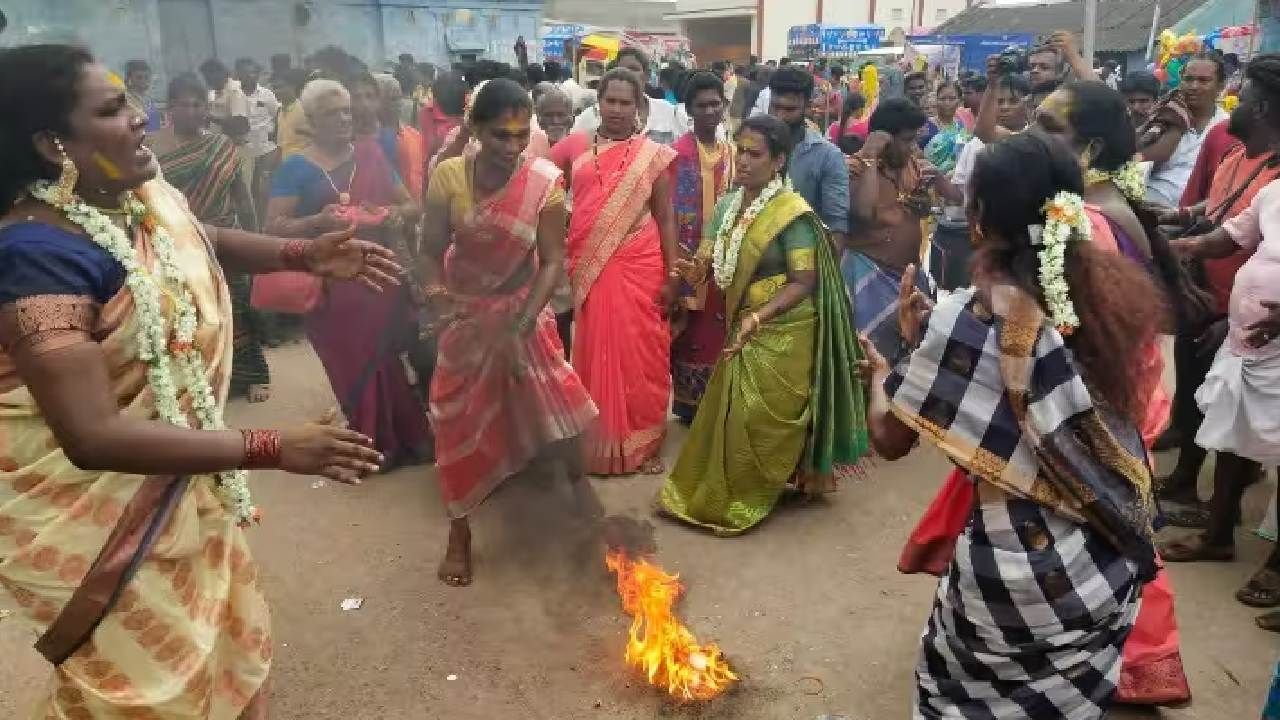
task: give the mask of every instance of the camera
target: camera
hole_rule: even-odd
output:
[[[1017,46],[1009,46],[998,54],[998,64],[1000,71],[1003,75],[1013,75],[1023,73],[1027,71],[1029,67],[1028,60],[1029,55],[1026,48]]]

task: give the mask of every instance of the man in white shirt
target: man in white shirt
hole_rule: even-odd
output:
[[[215,58],[204,62],[200,67],[200,71],[210,91],[210,122],[235,141],[242,143],[249,130],[248,113],[248,102],[238,82],[232,80],[229,72],[224,64]]]
[[[670,145],[689,131],[691,127],[687,113],[680,107],[661,99],[649,97],[647,101],[647,107],[640,110],[645,119],[644,134],[652,140],[661,144]],[[646,82],[649,76],[649,61],[644,53],[634,48],[625,48],[619,52],[612,67],[620,67],[636,73]],[[601,119],[598,107],[592,106],[583,111],[578,117],[573,127],[574,131],[592,132],[600,126]]]
[[[241,90],[247,102],[247,117],[249,126],[242,149],[246,175],[249,179],[249,188],[258,210],[259,224],[262,220],[270,177],[279,161],[277,146],[274,140],[280,105],[272,90],[260,84],[261,68],[252,58],[241,58],[236,61],[236,73]]]

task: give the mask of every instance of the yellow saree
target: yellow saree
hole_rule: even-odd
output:
[[[87,638],[68,647],[70,656],[56,665],[52,686],[31,717],[64,720],[144,718],[236,720],[248,707],[267,677],[272,652],[267,608],[243,532],[212,491],[212,477],[195,477],[186,485],[133,574]],[[134,306],[126,286],[103,304],[88,296],[37,294],[0,306],[0,583],[42,635],[70,619],[63,612],[108,558],[104,550],[136,494],[157,479],[112,472],[85,472],[69,463],[4,349],[18,341],[49,342],[37,351],[54,349],[62,330],[85,330],[104,348],[113,391],[122,413],[139,418],[156,418],[145,365],[136,355]],[[178,265],[185,273],[201,322],[195,336],[219,403],[226,402],[232,347],[231,306],[227,287],[209,246],[176,190],[157,179],[137,192],[174,239]],[[153,267],[157,262],[146,231],[134,234],[141,262]]]

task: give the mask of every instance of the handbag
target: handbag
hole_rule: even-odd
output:
[[[250,305],[255,309],[272,312],[291,314],[305,314],[311,311],[318,305],[323,293],[323,280],[319,277],[308,273],[296,271],[278,271],[254,276],[250,296]]]

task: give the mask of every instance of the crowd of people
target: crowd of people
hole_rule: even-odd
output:
[[[1063,31],[1016,63],[992,57],[983,75],[777,62],[658,68],[638,49],[622,48],[603,76],[584,87],[558,63],[474,63],[442,72],[407,55],[382,72],[337,48],[324,48],[295,69],[289,56],[271,57],[269,77],[253,58],[172,77],[163,104],[149,97],[150,68],[134,60],[117,76],[80,48],[44,44],[0,51],[0,277],[0,583],[41,631],[38,648],[58,669],[40,712],[49,717],[265,717],[271,646],[268,614],[242,528],[258,520],[244,472],[267,467],[354,483],[374,472],[433,463],[450,524],[438,578],[453,587],[473,582],[471,517],[505,481],[536,468],[562,468],[577,503],[600,509],[587,476],[658,475],[657,512],[724,537],[753,530],[788,498],[829,493],[872,452],[891,462],[927,440],[955,465],[904,546],[899,569],[941,577],[916,668],[915,717],[1102,717],[1112,703],[1167,704],[1189,701],[1166,562],[1232,561],[1243,490],[1280,462],[1280,189],[1280,55],[1252,58],[1230,117],[1218,105],[1230,76],[1221,55],[1194,56],[1169,94],[1139,73],[1097,75]],[[228,395],[268,400],[271,374],[263,348],[283,314],[297,319],[324,368],[340,413],[294,430],[226,430],[222,415]],[[1280,549],[1235,595],[1250,607],[1280,608]],[[671,469],[661,461],[672,413],[690,429]],[[1175,395],[1164,390],[1163,334],[1175,335]],[[1196,482],[1208,451],[1216,452],[1212,498],[1201,503]],[[1173,475],[1154,478],[1153,452],[1179,450]],[[1203,532],[1158,544],[1153,531],[1166,523]],[[1280,632],[1280,612],[1257,621]]]

